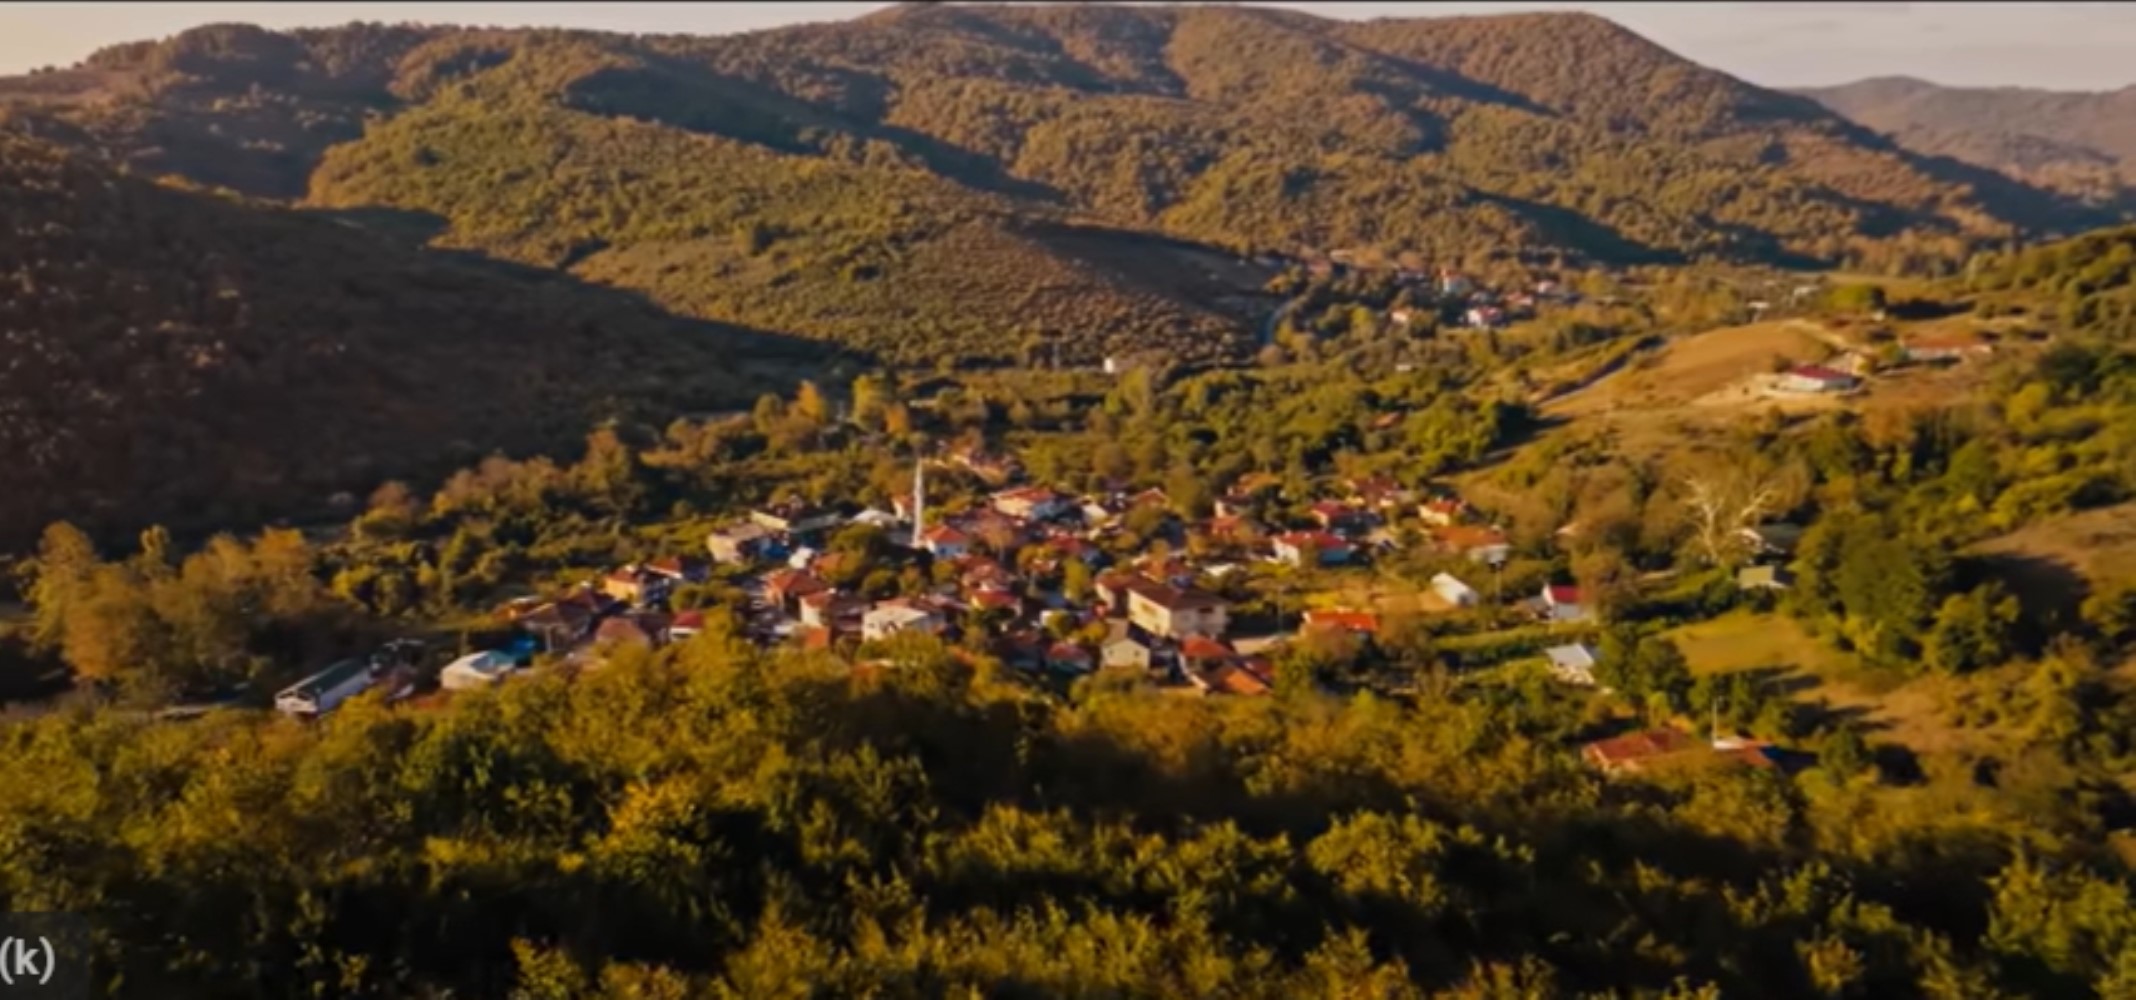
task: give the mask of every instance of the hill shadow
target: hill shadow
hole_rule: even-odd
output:
[[[1494,192],[1475,190],[1480,200],[1504,209],[1537,225],[1550,238],[1602,263],[1621,265],[1673,265],[1685,263],[1685,256],[1680,252],[1656,248],[1633,239],[1605,224],[1568,208]]]
[[[862,123],[789,96],[777,90],[677,59],[654,59],[641,68],[606,67],[566,85],[560,98],[567,107],[593,114],[634,118],[688,131],[758,145],[789,155],[856,157],[864,155],[863,144],[871,140],[887,143],[921,162],[929,171],[979,190],[1052,204],[1063,201],[1061,193],[1048,186],[1010,176],[994,159],[913,130],[878,122]]]
[[[2050,634],[2079,624],[2079,608],[2090,593],[2090,583],[2078,568],[2062,558],[2013,552],[1971,553],[1960,559],[1957,568],[1962,582],[1969,584],[1987,580],[2001,581],[2020,605],[2021,643],[2035,652]]]
[[[74,459],[22,471],[0,495],[0,548],[28,543],[45,524],[64,517],[105,538],[160,524],[182,533],[347,514],[336,493],[365,493],[387,480],[431,483],[491,454],[568,456],[604,420],[664,425],[682,414],[743,408],[764,392],[788,395],[832,360],[862,356],[833,343],[670,312],[640,292],[589,283],[567,273],[421,244],[443,221],[420,212],[364,211],[322,214],[168,188],[117,175],[107,190],[131,209],[47,252],[146,272],[200,260],[248,305],[241,318],[171,293],[85,307],[79,321],[32,329],[61,350],[95,339],[96,325],[179,315],[228,340],[233,362],[192,370],[153,354],[132,360],[159,373],[187,372],[185,394],[142,392],[113,374],[92,385],[126,404],[109,418],[29,382],[8,383],[52,416],[35,433],[67,436]]]
[[[585,300],[602,309],[630,313],[675,327],[678,333],[722,338],[760,357],[821,362],[837,355],[873,364],[873,354],[821,340],[719,320],[710,320],[671,312],[640,291],[584,281],[565,270],[537,266],[490,256],[479,251],[433,246],[430,242],[450,229],[449,221],[435,213],[384,206],[363,206],[343,209],[305,209],[298,214],[321,217],[380,238],[409,253],[512,282],[554,289]],[[799,381],[777,389],[782,392],[796,388]]]
[[[1786,91],[1773,91],[1774,109],[1780,114],[1803,122],[1829,124],[1837,128],[1841,138],[1870,150],[1892,154],[1936,181],[1969,188],[1985,209],[1997,219],[2035,230],[2073,232],[2111,224],[2119,215],[2018,180],[2000,172],[1944,156],[1919,153],[1905,148],[1893,138],[1847,118],[1812,98]]]

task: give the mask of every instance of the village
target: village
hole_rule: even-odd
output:
[[[1251,567],[1278,574],[1362,569],[1412,540],[1455,569],[1435,573],[1410,606],[1438,616],[1483,612],[1558,636],[1534,660],[1565,685],[1597,689],[1596,616],[1574,584],[1552,580],[1531,591],[1502,595],[1495,581],[1513,550],[1506,531],[1447,489],[1412,490],[1383,477],[1357,479],[1304,506],[1303,519],[1276,518],[1278,479],[1267,475],[1244,476],[1215,499],[1212,517],[1186,522],[1159,488],[1082,497],[1027,480],[1015,458],[966,448],[915,463],[911,494],[883,510],[786,502],[755,507],[706,535],[703,554],[675,555],[596,572],[563,592],[512,600],[494,613],[508,638],[466,652],[436,671],[436,687],[445,694],[497,685],[532,669],[595,670],[621,647],[652,649],[688,640],[706,629],[708,609],[674,607],[676,591],[722,578],[743,598],[731,611],[739,636],[759,646],[834,652],[860,667],[896,667],[901,636],[933,636],[958,651],[979,650],[1037,682],[1059,685],[1102,671],[1143,682],[1164,696],[1264,697],[1276,692],[1278,656],[1287,645],[1330,635],[1369,647],[1388,625],[1389,616],[1374,608],[1336,606],[1245,616],[1225,593]],[[401,643],[380,654],[336,664],[282,692],[275,705],[292,716],[317,717],[374,686],[396,701],[416,693],[416,648]],[[1653,760],[1706,756],[1707,743],[1667,728],[1599,741],[1582,749],[1588,760],[1607,771],[1632,771]],[[995,489],[930,504],[928,467],[948,466]],[[1752,551],[1784,557],[1800,531],[1788,525],[1764,525],[1742,532]],[[1745,592],[1786,589],[1786,569],[1767,558],[1742,569],[1736,582]],[[1710,749],[1727,759],[1772,764],[1762,746],[1716,732]],[[1131,528],[1150,541],[1141,555],[1116,559],[1107,544]]]

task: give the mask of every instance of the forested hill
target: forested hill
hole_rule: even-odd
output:
[[[491,450],[564,450],[606,416],[670,418],[678,409],[744,407],[758,392],[792,385],[787,374],[819,366],[820,347],[712,324],[672,319],[630,294],[588,287],[554,275],[396,243],[315,212],[293,212],[162,187],[90,164],[51,145],[0,135],[0,328],[0,453],[9,457],[0,503],[0,552],[24,542],[47,522],[64,517],[116,528],[158,520],[193,527],[318,505],[339,489],[368,490],[386,476],[441,472]]]
[[[1954,88],[1906,77],[1881,77],[1829,88],[1805,89],[1798,92],[1925,155],[1945,156],[2002,172],[2046,188],[2124,210],[2136,205],[2136,85],[2111,92],[2064,92],[2022,88]]]
[[[1856,262],[1955,253],[1963,242],[2024,229],[2076,229],[2101,219],[1988,171],[1913,155],[1803,98],[1761,89],[1691,63],[1601,18],[1570,14],[1345,22],[1280,11],[1221,7],[947,7],[900,7],[858,20],[712,38],[362,26],[285,35],[227,24],[100,53],[81,67],[15,80],[0,89],[21,123],[143,166],[264,194],[420,208],[453,220],[451,241],[640,288],[702,314],[754,321],[782,318],[805,333],[851,338],[852,315],[881,304],[831,278],[885,279],[899,302],[962,285],[925,257],[946,239],[1023,248],[1029,236],[998,236],[1000,217],[1069,216],[1236,246],[1386,247],[1444,255],[1564,248],[1615,260],[1695,256]],[[774,283],[830,291],[837,307],[771,306],[753,290]],[[1042,240],[1005,258],[1041,265],[1057,258]]]

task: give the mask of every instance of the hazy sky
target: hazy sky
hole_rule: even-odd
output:
[[[1877,75],[1912,75],[1952,85],[2116,89],[2136,82],[2136,4],[2026,2],[2017,3],[1765,2],[1751,3],[1269,3],[1334,17],[1425,16],[1520,10],[1586,9],[1611,18],[1686,56],[1767,86],[1822,85]],[[524,26],[547,25],[638,32],[720,33],[858,16],[887,3],[664,3],[456,3],[12,3],[0,7],[0,73],[19,73],[40,65],[73,63],[102,45],[172,34],[203,22],[244,21],[277,28],[330,25],[361,20]]]

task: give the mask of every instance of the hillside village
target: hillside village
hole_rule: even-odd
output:
[[[704,550],[610,568],[561,593],[517,599],[495,610],[494,644],[467,652],[436,672],[436,685],[446,693],[496,685],[528,670],[596,670],[622,646],[650,650],[697,636],[715,611],[671,609],[676,589],[723,579],[745,599],[734,611],[738,636],[766,650],[786,646],[840,652],[862,668],[896,666],[902,636],[923,635],[987,654],[1042,684],[1062,684],[1103,671],[1181,696],[1261,697],[1276,691],[1278,655],[1291,646],[1329,641],[1369,650],[1406,614],[1463,621],[1456,631],[1541,630],[1534,658],[1565,685],[1597,687],[1596,615],[1578,585],[1552,579],[1532,591],[1501,593],[1498,578],[1513,548],[1505,530],[1444,486],[1414,490],[1385,477],[1357,478],[1299,506],[1304,515],[1286,519],[1277,476],[1246,475],[1223,490],[1206,519],[1182,520],[1161,488],[1082,495],[1031,481],[1011,455],[964,448],[916,463],[913,491],[889,509],[790,502],[760,506],[706,535]],[[1360,570],[1409,546],[1445,565],[1399,614],[1368,607],[1279,608],[1275,615],[1238,615],[1239,579],[1255,569],[1274,574]],[[415,695],[417,684],[405,658],[375,657],[335,665],[283,692],[276,706],[293,715],[315,718],[374,685],[388,687],[392,701]],[[1744,527],[1743,544],[1762,558],[1740,571],[1745,592],[1785,589],[1784,560],[1800,530],[1784,523]],[[1612,737],[1586,749],[1588,759],[1612,774],[1681,755],[1689,745],[1666,733],[1639,740]],[[1781,758],[1767,744],[1715,732],[1722,758],[1768,765]],[[953,468],[994,489],[962,495],[929,486],[929,467]],[[1124,558],[1108,554],[1131,524],[1147,548]]]
[[[707,615],[733,615],[733,634],[765,651],[790,647],[836,653],[863,668],[896,665],[901,636],[925,636],[992,659],[1056,690],[1101,671],[1176,696],[1261,697],[1277,691],[1279,656],[1324,642],[1369,659],[1394,631],[1424,626],[1434,638],[1483,643],[1518,635],[1516,661],[1532,662],[1565,686],[1602,690],[1601,616],[1584,589],[1559,573],[1506,592],[1501,577],[1515,547],[1502,518],[1468,503],[1448,481],[1412,488],[1389,476],[1341,477],[1294,496],[1273,473],[1243,474],[1218,490],[1206,516],[1187,518],[1161,487],[1080,492],[1033,478],[1014,452],[970,444],[939,448],[914,462],[912,490],[883,508],[837,500],[759,504],[705,534],[701,550],[609,567],[560,592],[517,598],[495,610],[488,639],[437,670],[434,684],[447,692],[492,686],[529,670],[596,670],[620,647],[650,650],[685,641],[707,629]],[[1296,257],[1265,255],[1256,262],[1283,271],[1272,290],[1363,288],[1393,334],[1489,332],[1583,302],[1582,294],[1523,267],[1509,287],[1444,266],[1369,261],[1308,250]],[[1766,323],[1826,352],[1746,375],[1707,396],[1814,403],[1855,397],[1878,377],[1990,358],[1996,341],[1967,326],[1870,338],[1794,317]],[[1611,774],[1693,754],[1766,766],[1802,759],[1716,726],[1701,740],[1669,728],[1606,738],[1584,746],[1583,759]],[[336,664],[286,690],[276,704],[288,713],[311,718],[376,685],[405,700],[426,687],[404,646]],[[1324,595],[1393,557],[1434,559],[1440,568],[1416,591],[1351,605],[1266,602],[1267,580],[1313,577]],[[1743,600],[1767,604],[1793,584],[1788,564],[1803,528],[1784,522],[1746,522],[1730,530],[1745,559],[1732,578]],[[679,588],[729,588],[733,607],[673,606]],[[1750,300],[1750,315],[1800,315],[1803,297],[1834,294],[1814,283],[1795,287],[1789,310]],[[1381,677],[1349,686],[1403,693]],[[1124,376],[1126,359],[1107,358],[1104,375]],[[1886,319],[1880,307],[1862,318],[1873,331]],[[1294,299],[1269,320],[1273,327],[1304,299]],[[1581,530],[1571,522],[1557,530],[1562,542]]]

